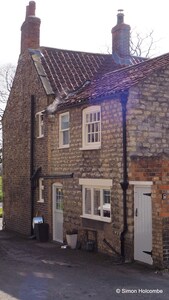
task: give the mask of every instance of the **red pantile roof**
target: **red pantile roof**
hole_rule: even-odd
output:
[[[119,68],[119,65],[115,64],[113,60],[111,55],[90,53],[73,51],[64,50],[42,47],[41,52],[43,55],[41,59],[42,64],[46,74],[51,84],[53,90],[55,94],[61,93],[63,89],[72,90],[76,89],[80,86],[87,80],[91,80],[98,77],[98,74],[103,74],[112,70]]]
[[[46,77],[51,86],[53,93],[56,95],[66,89],[71,91],[76,89],[83,85],[85,81],[90,80],[90,81],[98,78],[104,74],[111,71],[116,70],[124,66],[125,65],[116,64],[111,54],[99,54],[82,52],[65,50],[58,49],[46,47],[41,47],[40,50],[35,50],[29,49],[32,56],[39,74],[42,80]],[[130,57],[130,64],[136,63],[136,57]],[[142,61],[144,58],[137,58],[137,61]]]

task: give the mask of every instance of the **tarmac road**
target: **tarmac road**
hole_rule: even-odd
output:
[[[26,300],[61,300],[65,299],[72,300],[88,300],[86,299],[99,300],[122,299],[126,300],[149,299],[154,300],[169,299],[169,276],[168,271],[159,271],[144,265],[134,264],[120,264],[118,260],[114,258],[81,250],[61,249],[60,245],[52,243],[41,243],[36,240],[25,239],[4,231],[0,231],[0,300],[13,300],[17,299]]]

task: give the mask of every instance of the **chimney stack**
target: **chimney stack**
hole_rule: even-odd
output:
[[[38,49],[40,45],[40,26],[41,20],[35,16],[36,4],[34,1],[30,1],[28,6],[26,8],[26,15],[25,20],[21,27],[21,54],[26,50],[29,48],[34,49]]]
[[[117,24],[114,28],[113,26],[111,33],[112,33],[112,52],[113,56],[123,59],[128,58],[130,55],[130,26],[124,23],[124,17],[123,10],[119,9],[121,10],[118,10],[117,19]]]

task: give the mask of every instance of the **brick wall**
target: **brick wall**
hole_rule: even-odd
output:
[[[31,59],[29,55],[25,53],[20,58],[15,77],[14,82],[7,105],[3,119],[3,155],[4,159],[3,172],[4,205],[4,215],[6,224],[6,228],[12,230],[20,232],[24,234],[30,234],[31,222],[31,206],[30,191],[31,187],[30,176],[30,129],[31,107],[31,95],[35,95],[35,98],[41,103],[45,99],[45,94],[38,76],[36,72]],[[42,150],[45,147],[41,147]]]

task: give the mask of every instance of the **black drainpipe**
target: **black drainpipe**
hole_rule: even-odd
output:
[[[30,169],[31,187],[31,235],[33,235],[33,230],[32,223],[34,215],[34,175],[33,177],[34,171],[34,135],[35,111],[35,96],[33,95],[31,95],[31,125],[30,130],[31,128],[30,139]]]
[[[121,183],[121,187],[123,191],[123,230],[121,233],[120,239],[121,241],[121,255],[124,261],[125,259],[125,236],[127,232],[128,228],[127,223],[127,195],[128,183],[127,164],[127,139],[126,120],[126,109],[128,98],[128,91],[121,93],[120,97],[122,109],[122,128],[123,148],[123,179]]]

